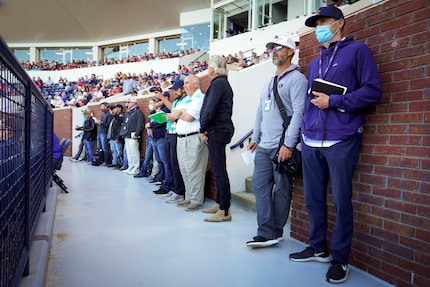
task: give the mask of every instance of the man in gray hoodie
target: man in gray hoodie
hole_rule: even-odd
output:
[[[268,43],[266,47],[273,55],[273,62],[276,67],[276,74],[263,88],[260,94],[260,101],[257,111],[253,134],[251,141],[247,148],[252,152],[255,152],[254,168],[252,183],[256,198],[257,218],[258,228],[256,237],[246,243],[250,248],[274,246],[283,238],[283,230],[289,215],[293,184],[293,175],[288,173],[279,173],[276,168],[278,163],[286,160],[291,157],[299,138],[299,130],[302,124],[304,110],[307,93],[307,79],[292,62],[296,47],[294,40],[287,38]],[[276,88],[286,110],[287,115],[291,120],[286,130],[282,146],[279,148],[284,129],[282,117],[274,96]],[[273,160],[278,152],[275,164]]]

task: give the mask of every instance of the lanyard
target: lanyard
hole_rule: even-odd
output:
[[[340,45],[341,41],[338,41],[330,58],[325,70],[324,69],[324,74],[322,74],[322,48],[323,50],[322,46],[320,50],[319,69],[319,78],[322,79],[324,78],[328,71],[331,66],[332,63],[335,56]]]

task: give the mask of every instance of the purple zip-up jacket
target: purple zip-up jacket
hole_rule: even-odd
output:
[[[306,108],[303,121],[302,132],[306,137],[316,140],[346,140],[357,132],[364,122],[364,108],[379,101],[382,96],[382,86],[379,74],[371,50],[364,44],[360,42],[356,42],[351,38],[344,38],[341,42],[330,66],[326,74],[322,79],[347,87],[347,91],[345,95],[338,95],[334,94],[330,95],[329,104],[329,108],[324,110],[319,109],[309,101],[312,99],[309,93],[306,101]],[[314,78],[319,78],[319,63],[320,57],[316,57],[309,65],[308,70],[308,89],[311,85]],[[330,48],[321,47],[322,59],[321,70],[323,74],[329,62],[335,48],[336,43],[331,43]],[[346,110],[343,112],[338,110]]]

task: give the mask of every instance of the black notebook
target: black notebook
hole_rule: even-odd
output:
[[[345,95],[347,91],[347,87],[339,85],[335,83],[331,82],[318,78],[313,80],[311,88],[310,87],[309,93],[313,99],[314,98],[316,97],[312,94],[312,91],[321,92],[328,95],[329,97],[331,94],[344,95]],[[339,111],[344,112],[346,111],[342,109],[338,109]]]
[[[331,94],[335,94],[344,95],[348,89],[344,86],[338,85],[338,84],[321,79],[318,78],[313,80],[312,85],[310,91],[311,97],[312,95],[312,91],[321,92],[326,94],[330,96]]]

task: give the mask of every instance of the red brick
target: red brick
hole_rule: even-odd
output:
[[[430,277],[427,275],[422,276],[416,275],[415,276],[414,283],[414,287],[417,286],[430,286]]]
[[[415,228],[411,226],[400,224],[399,223],[387,220],[384,220],[384,224],[383,226],[385,230],[392,230],[396,232],[398,234],[410,237],[413,237],[415,233]]]
[[[370,155],[369,156],[365,155],[361,155],[360,160],[360,162],[365,163],[373,164],[384,165],[388,162],[388,158],[386,156],[382,156]]]
[[[410,108],[410,111],[417,112],[417,111],[426,112],[430,110],[430,101],[426,100],[422,101],[414,101],[409,103]]]
[[[354,16],[356,17],[348,17],[348,23],[351,22],[364,19],[369,20],[372,16],[381,14],[385,13],[382,9],[382,5],[380,6],[376,6],[366,10],[356,15]],[[394,13],[394,10],[393,11]],[[388,18],[388,15],[387,16]]]
[[[399,6],[395,9],[396,13],[396,17],[397,16],[409,13],[415,11],[419,8],[428,5],[428,0],[415,0],[413,1],[412,1],[403,5]]]
[[[393,75],[394,81],[399,81],[407,79],[423,78],[424,77],[426,72],[424,68],[425,67],[418,67],[420,68],[410,69],[394,72]]]
[[[387,180],[385,176],[381,176],[370,174],[361,174],[360,177],[360,181],[364,183],[367,183],[375,185],[380,185],[385,186]]]
[[[422,55],[418,55],[410,59],[410,67],[423,66],[428,65],[429,62],[430,64],[430,54],[428,53]],[[426,33],[428,33],[427,31]]]
[[[411,214],[402,213],[401,216],[400,222],[403,223],[416,226],[418,228],[427,229],[425,230],[430,230],[430,217],[424,217]]]
[[[402,176],[403,174],[403,170],[405,169],[392,167],[384,166],[375,166],[375,173],[379,175],[385,175],[389,177],[393,177],[397,178]]]
[[[355,37],[356,40],[366,39],[371,36],[377,34],[381,32],[381,27],[378,25],[373,25],[375,26],[366,27],[366,29],[362,29],[356,32],[354,37]]]
[[[370,234],[358,232],[354,232],[354,239],[358,241],[362,242],[371,247],[372,246],[377,248],[381,248],[383,243],[383,240],[374,237],[369,235]]]
[[[407,132],[408,126],[407,124],[391,124],[389,125],[379,125],[378,128],[378,132],[380,132],[382,134],[388,134],[392,135],[393,134],[404,134]]]
[[[417,145],[421,144],[422,140],[422,136],[412,135],[391,135],[389,138],[389,144],[392,145]]]
[[[411,36],[411,44],[416,44],[420,43],[427,42],[430,40],[430,31],[423,31],[425,32],[418,33]],[[428,52],[428,48],[427,51],[425,52]]]
[[[425,267],[411,260],[407,260],[402,258],[398,258],[397,263],[397,265],[401,268],[402,268],[411,272],[411,273],[414,272],[415,274],[428,275],[428,270],[429,272],[428,266]]]
[[[400,245],[397,243],[395,244],[390,242],[384,241],[383,242],[383,249],[387,251],[388,252],[390,252],[395,255],[398,256],[408,259],[413,259],[414,253],[413,249],[408,248]]]
[[[412,134],[429,134],[430,129],[430,125],[426,124],[411,124],[410,127],[409,132]],[[427,155],[429,155],[428,152]]]
[[[430,123],[430,113],[424,113],[424,122],[429,123]]]
[[[428,245],[430,245],[430,232],[429,230],[425,230],[417,228],[416,231],[416,239],[424,241]]]
[[[391,209],[397,210],[401,212],[404,212],[412,214],[416,214],[416,206],[413,204],[408,203],[401,201],[391,199],[387,198],[385,201],[385,207]]]
[[[410,25],[407,25],[399,29],[395,30],[395,35],[394,37],[395,39],[400,38],[405,36],[409,36],[414,34],[418,31],[425,31],[427,28],[427,22],[425,21],[418,21],[420,22],[415,22]]]
[[[418,182],[413,180],[409,180],[404,178],[389,178],[388,181],[388,186],[392,188],[395,188],[407,190],[417,190],[418,186]]]
[[[406,156],[421,157],[421,158],[428,157],[430,154],[430,147],[419,147],[407,146],[409,147],[405,147],[405,151],[404,155]]]
[[[386,229],[388,228],[383,229],[375,227],[373,227],[371,228],[371,232],[370,234],[378,238],[380,238],[390,242],[397,243],[398,242],[400,237],[398,233],[392,229]]]
[[[394,51],[386,51],[388,52],[378,53],[374,55],[374,56],[376,63],[381,64],[379,63],[390,62],[394,59]]]
[[[417,262],[422,265],[426,266],[430,266],[430,255],[429,253],[425,254],[420,252],[416,252],[415,257]]]
[[[430,159],[421,159],[421,168],[423,169],[430,170]],[[428,146],[427,144],[426,146]]]
[[[411,23],[412,21],[412,16],[409,14],[394,18],[382,23],[381,25],[382,31],[385,31],[390,30],[404,26]]]
[[[375,148],[375,152],[376,154],[393,155],[398,155],[402,154],[402,147],[396,146],[376,146]]]
[[[393,264],[382,262],[381,266],[381,270],[385,271],[387,273],[392,274],[397,278],[401,278],[406,281],[408,281],[410,278],[410,273],[407,271],[400,268]]]
[[[416,158],[412,158],[400,157],[391,156],[389,159],[389,166],[398,167],[415,168],[419,168],[420,164],[420,160]],[[402,179],[398,179],[406,182],[408,182],[408,180],[403,178]],[[402,188],[406,188],[406,186],[405,185],[401,185]],[[408,186],[410,185],[408,184],[407,184]]]
[[[414,250],[423,252],[430,253],[430,244],[428,241],[427,243],[417,239],[404,236],[401,235],[400,238],[400,244],[402,244],[404,246],[412,248]]]
[[[426,78],[411,80],[410,83],[410,88],[411,90],[418,89],[427,89],[430,85],[430,77],[426,77]]]
[[[405,48],[396,50],[393,57],[396,59],[400,59],[413,56],[422,55],[423,51],[425,51],[426,47],[426,43],[422,43],[424,44],[418,44],[413,46],[409,46]]]
[[[397,0],[390,0],[392,1],[387,1],[387,2],[383,4],[383,6],[382,10],[385,11],[390,9],[394,9],[399,6],[404,4],[407,1]],[[409,0],[410,3],[411,0]]]
[[[394,50],[394,59],[396,58],[395,56],[398,50],[400,49],[404,49],[410,45],[410,39],[407,37],[403,37],[405,38],[395,39],[395,40],[384,43],[381,44],[381,52],[385,52],[389,51]]]
[[[387,92],[391,92],[404,91],[408,90],[409,86],[409,81],[399,81],[401,82],[396,82],[388,83],[384,84],[383,89],[385,93]],[[380,107],[380,105],[378,108],[379,111]]]
[[[423,100],[424,98],[424,91],[422,90],[416,90],[412,91],[402,91],[392,92],[391,95],[391,99],[393,102],[408,101],[412,101]]]
[[[426,217],[430,217],[430,206],[428,206],[418,205],[417,208],[417,214],[420,216]]]
[[[430,195],[421,193],[417,192],[419,191],[412,192],[404,191],[403,194],[403,200],[421,205],[430,206]]]
[[[364,20],[359,20],[349,23],[347,23],[346,28],[346,33],[349,34],[354,34],[358,31],[362,30],[366,25],[366,21],[363,19]]]
[[[392,72],[383,72],[385,73],[380,73],[381,82],[384,84],[384,83],[388,83],[393,81],[394,73]]]
[[[376,206],[372,206],[372,214],[373,214],[380,217],[385,219],[389,219],[395,221],[399,221],[400,219],[400,212],[394,210],[388,209],[382,207]],[[400,195],[395,194],[391,197],[396,198],[400,198]],[[389,196],[391,195],[386,195]]]
[[[420,180],[424,181],[428,181],[428,180],[430,177],[430,171],[411,170],[410,170],[405,170],[406,172],[406,174],[405,174],[407,178],[412,179]]]
[[[382,218],[377,217],[369,214],[365,214],[360,212],[357,212],[356,215],[356,219],[358,222],[368,224],[374,226],[381,227],[383,226],[383,222]],[[382,204],[380,204],[375,202],[375,204],[380,205]]]
[[[428,3],[427,6],[428,7],[423,7],[423,9],[417,10],[417,11],[413,13],[413,20],[416,22],[420,20],[425,19],[427,20],[430,14],[430,7]]]
[[[396,258],[394,255],[383,250],[372,247],[369,247],[369,255],[373,256],[374,257],[379,258],[383,261],[388,262],[395,262]]]
[[[390,72],[399,70],[403,70],[409,67],[410,59],[406,59],[398,60],[399,59],[394,60],[394,58],[390,61],[388,61],[384,63],[380,63],[379,66],[379,72],[381,73],[386,72]],[[385,89],[384,87],[384,91],[385,93]],[[393,55],[394,57],[394,52]]]

